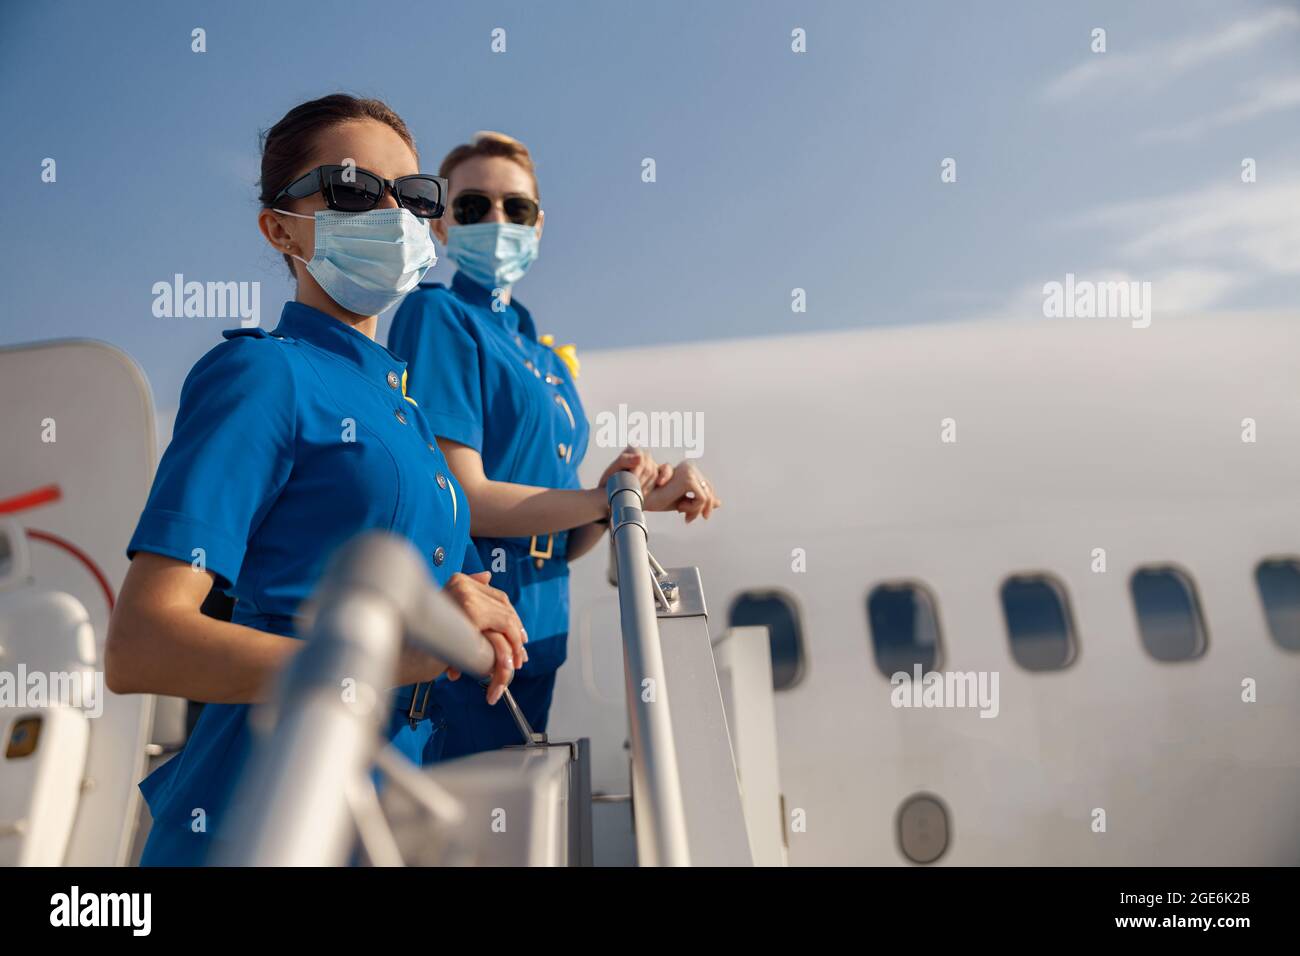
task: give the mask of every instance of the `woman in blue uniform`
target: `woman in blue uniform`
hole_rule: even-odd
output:
[[[432,227],[458,268],[450,285],[424,284],[406,298],[393,319],[388,345],[410,362],[409,393],[420,402],[473,509],[472,530],[481,559],[516,608],[530,636],[530,664],[510,688],[535,731],[545,729],[557,669],[565,659],[569,618],[568,563],[594,547],[608,525],[605,481],[617,470],[632,470],[640,480],[649,510],[680,511],[687,522],[708,517],[720,503],[695,465],[658,465],[647,452],[629,447],[609,464],[595,488],[584,489],[576,474],[588,444],[588,424],[575,384],[578,368],[571,347],[552,349],[550,336],[539,337],[531,315],[512,293],[535,259],[544,222],[533,164],[527,149],[516,140],[498,133],[482,133],[448,153],[438,173],[449,180],[452,225],[437,220]],[[467,682],[436,682],[434,694],[448,718],[444,756],[461,755],[519,742],[519,731],[503,708],[488,709]]]
[[[445,182],[420,173],[413,141],[403,121],[380,101],[334,95],[297,106],[267,133],[263,149],[259,227],[297,278],[297,299],[286,304],[276,330],[234,329],[193,367],[184,384],[174,431],[127,552],[132,561],[109,630],[106,677],[113,691],[173,695],[208,702],[184,750],[141,782],[154,822],[141,864],[186,865],[205,861],[231,813],[230,798],[248,754],[248,705],[263,698],[269,682],[297,649],[293,616],[337,548],[364,529],[384,529],[403,535],[426,557],[429,572],[496,647],[497,665],[488,694],[495,704],[515,667],[527,660],[521,623],[501,591],[490,587],[469,541],[469,505],[420,410],[403,392],[406,364],[373,339],[378,314],[415,285],[436,258],[428,223],[442,213]],[[435,707],[421,710],[431,683],[447,670],[445,663],[406,648],[393,684],[400,688],[389,728],[389,738],[417,764],[439,759],[442,717]],[[236,599],[231,622],[205,617],[199,609],[214,583]]]

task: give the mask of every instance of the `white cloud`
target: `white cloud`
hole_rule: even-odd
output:
[[[1040,97],[1048,101],[1059,101],[1078,96],[1098,86],[1129,92],[1139,87],[1154,89],[1186,72],[1218,59],[1247,51],[1281,32],[1300,29],[1300,11],[1284,8],[1265,10],[1251,18],[1239,20],[1223,28],[1152,46],[1145,50],[1129,52],[1112,49],[1120,37],[1112,35],[1108,39],[1108,52],[1090,53],[1085,61],[1067,70],[1049,83]]]
[[[1098,268],[1094,269],[1064,270],[1059,274],[1047,275],[1018,287],[996,310],[972,316],[976,320],[1012,319],[1044,320],[1045,283],[1065,283],[1065,271],[1074,271],[1076,283],[1151,283],[1151,306],[1153,315],[1161,317],[1206,312],[1224,303],[1229,295],[1244,285],[1241,275],[1210,268],[1171,269],[1156,271],[1133,271]]]
[[[1098,233],[1106,253],[1100,256],[1074,251],[1067,246],[1057,261],[1065,263],[1058,274],[1037,276],[1015,289],[997,309],[972,317],[1042,319],[1043,283],[1064,281],[1065,272],[1073,272],[1078,280],[1152,282],[1152,308],[1159,317],[1234,307],[1232,298],[1276,277],[1300,277],[1300,176],[1277,178],[1265,167],[1258,182],[1247,184],[1237,180],[1152,199],[1106,204],[1064,222],[1065,231]]]
[[[1247,283],[1242,275],[1209,268],[1168,270],[1152,277],[1152,314],[1175,315],[1208,311],[1224,303],[1230,294],[1242,288]]]
[[[1260,88],[1237,104],[1214,113],[1177,125],[1147,132],[1140,137],[1143,142],[1163,142],[1196,139],[1213,130],[1258,118],[1271,113],[1300,108],[1300,75],[1262,83]]]
[[[1237,180],[1155,199],[1105,205],[1073,220],[1071,225],[1106,229],[1117,236],[1116,252],[1123,257],[1137,260],[1200,264],[1261,277],[1282,274],[1300,274],[1300,178],[1293,176],[1277,179],[1267,167],[1259,170],[1260,181],[1248,185]]]

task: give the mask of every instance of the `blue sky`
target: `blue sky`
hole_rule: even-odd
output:
[[[1041,313],[1041,285],[1067,273],[1153,280],[1158,303],[1173,311],[1295,307],[1300,280],[1300,8],[1293,2],[841,2],[431,2],[169,3],[53,2],[10,6],[0,38],[0,116],[3,162],[0,345],[67,336],[100,338],[128,350],[145,369],[160,407],[173,407],[186,371],[232,322],[215,318],[154,318],[152,285],[181,272],[189,281],[260,281],[262,325],[272,326],[291,289],[285,269],[256,232],[257,134],[299,101],[339,89],[383,98],[409,122],[431,171],[446,150],[480,128],[501,129],[527,141],[537,158],[547,225],[540,260],[516,292],[547,330],[581,349]],[[192,28],[207,30],[207,53],[190,52]],[[939,182],[944,157],[957,160],[957,183]],[[791,312],[792,288],[807,289],[808,312]],[[1107,30],[1107,52],[1089,52],[1091,30]],[[1258,182],[1241,183],[1242,158],[1256,160]],[[807,53],[791,52],[791,30],[807,30]],[[657,182],[641,182],[642,158],[656,160]],[[506,53],[490,51],[493,28],[506,29]],[[41,182],[41,162],[56,159],[57,182]]]

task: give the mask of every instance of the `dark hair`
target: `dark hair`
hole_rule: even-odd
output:
[[[350,121],[369,119],[383,123],[395,131],[418,157],[415,141],[404,121],[386,104],[380,100],[336,93],[300,104],[292,109],[272,127],[260,133],[261,167],[259,200],[263,208],[270,208],[279,192],[305,171],[303,167],[313,155],[320,135],[331,128]],[[284,259],[293,275],[291,258],[286,255]]]

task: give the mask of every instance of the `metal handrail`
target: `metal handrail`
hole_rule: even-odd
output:
[[[652,571],[641,489],[633,474],[621,471],[610,478],[606,487],[610,504],[611,534],[617,561],[621,628],[623,638],[627,703],[632,747],[634,807],[639,861],[644,865],[690,865],[685,808],[674,736],[656,606],[663,594]]]

